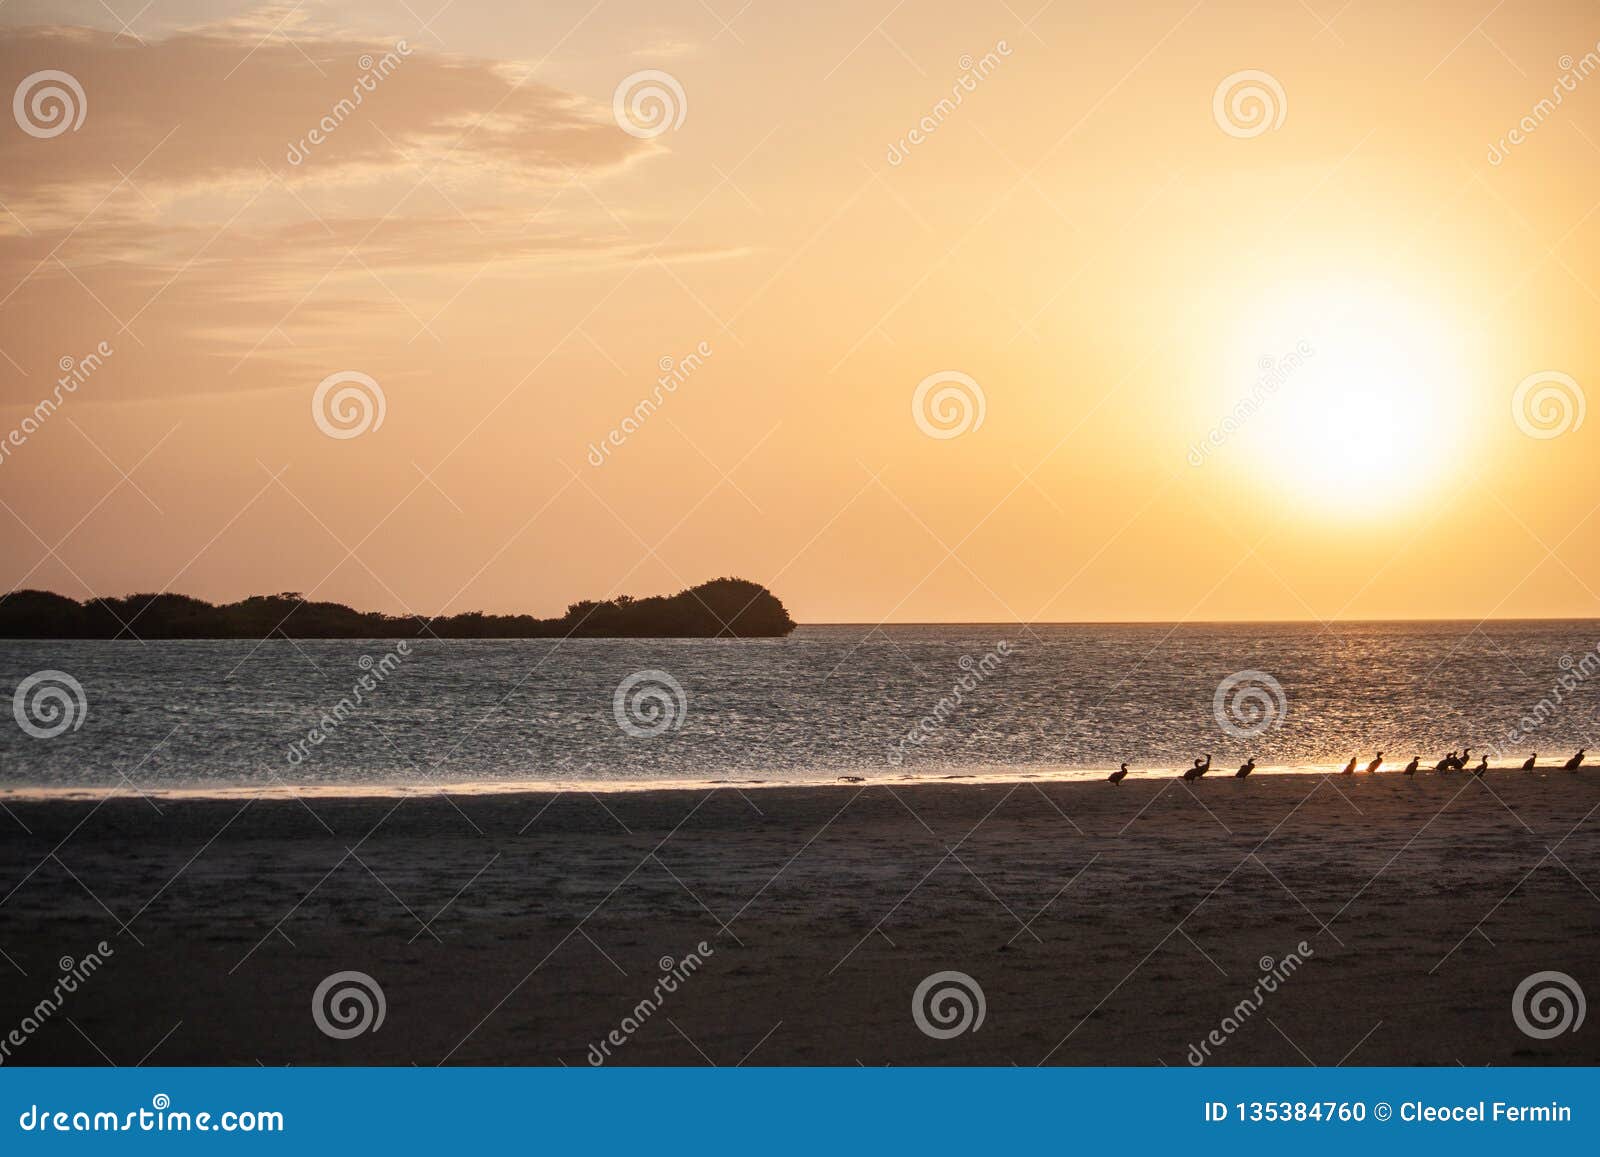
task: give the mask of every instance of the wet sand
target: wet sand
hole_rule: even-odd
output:
[[[1543,1040],[1523,1034],[1512,1016],[1512,994],[1527,975],[1557,969],[1600,994],[1600,773],[1461,775],[1210,777],[1194,785],[1135,776],[1120,786],[1042,781],[405,798],[4,800],[0,868],[0,1039],[52,992],[65,956],[78,963],[104,939],[112,953],[10,1050],[9,1064],[587,1064],[614,1030],[606,1064],[1186,1064],[1215,1029],[1207,1064],[1600,1064],[1597,1025]],[[311,1014],[318,982],[342,970],[370,974],[385,994],[382,1027],[343,1040],[324,1035]],[[983,1025],[945,1040],[924,1034],[913,1015],[913,994],[924,977],[950,969],[970,975],[984,993]],[[1252,1008],[1238,1007],[1304,943],[1302,961]]]

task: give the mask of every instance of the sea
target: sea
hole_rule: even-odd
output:
[[[1555,766],[1600,736],[1600,620],[1465,622],[803,626],[783,640],[534,640],[6,641],[0,644],[0,686],[13,715],[0,726],[0,792],[12,795],[122,792],[232,794],[488,791],[545,787],[597,791],[669,786],[817,784],[935,779],[1098,778],[1125,762],[1135,776],[1168,775],[1209,754],[1215,776],[1254,758],[1259,774],[1329,772],[1382,755],[1387,772],[1420,755],[1426,769],[1451,749],[1490,753],[1493,766],[1518,766],[1532,752]]]

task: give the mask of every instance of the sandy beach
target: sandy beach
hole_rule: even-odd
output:
[[[1590,1028],[1542,1040],[1523,1034],[1512,1015],[1513,991],[1530,974],[1558,969],[1599,992],[1600,774],[1505,772],[1482,778],[1431,775],[1214,777],[1189,787],[1166,777],[1112,785],[1040,781],[409,798],[24,800],[4,801],[0,917],[0,1036],[29,1017],[65,968],[106,942],[106,959],[13,1047],[6,1064],[591,1064],[602,1041],[605,1064],[1186,1064],[1215,1030],[1207,1064],[1591,1064],[1600,1062],[1600,1035]],[[318,983],[341,970],[365,972],[381,986],[386,1013],[378,1029],[340,1040],[321,1032],[311,1012]],[[912,994],[927,976],[952,969],[969,975],[984,993],[982,1026],[942,1040],[921,1031]],[[1293,954],[1298,964],[1240,1016],[1239,1006]]]

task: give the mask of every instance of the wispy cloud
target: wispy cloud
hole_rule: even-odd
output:
[[[46,367],[80,341],[129,330],[128,345],[158,334],[168,365],[129,387],[136,392],[268,387],[280,368],[266,358],[315,359],[323,339],[403,318],[408,338],[470,279],[490,270],[566,270],[708,256],[683,246],[652,246],[606,181],[624,167],[663,148],[620,131],[606,102],[550,87],[519,66],[318,30],[296,13],[258,14],[157,39],[75,28],[0,29],[0,76],[19,77],[48,68],[71,76],[83,90],[88,110],[81,127],[42,139],[20,130],[0,133],[7,213],[0,213],[0,298],[12,321],[4,348],[20,365]]]

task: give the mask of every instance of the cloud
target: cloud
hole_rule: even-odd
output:
[[[287,364],[315,360],[326,343],[391,328],[407,338],[485,271],[567,271],[722,255],[678,246],[652,247],[633,214],[603,183],[621,169],[664,148],[621,131],[604,103],[542,84],[517,64],[427,52],[404,42],[381,43],[255,16],[148,40],[77,28],[0,28],[0,96],[43,69],[66,74],[81,88],[86,108],[81,127],[43,138],[0,114],[0,354],[43,376],[61,355],[110,335],[119,348],[160,350],[160,366],[126,387],[134,397],[196,390],[273,388]],[[0,400],[26,400],[32,385],[14,382]]]
[[[299,32],[292,41],[228,25],[146,42],[85,29],[35,28],[0,30],[0,76],[8,93],[31,73],[47,68],[75,77],[88,105],[82,127],[42,141],[9,125],[0,136],[0,172],[6,172],[11,207],[26,221],[22,206],[46,213],[43,194],[71,199],[130,172],[134,185],[159,198],[247,177],[264,165],[306,180],[339,176],[339,170],[358,170],[369,178],[381,171],[413,168],[423,156],[437,165],[524,181],[550,180],[621,165],[645,151],[592,102],[521,76],[503,63],[428,53],[401,41],[385,44]]]

